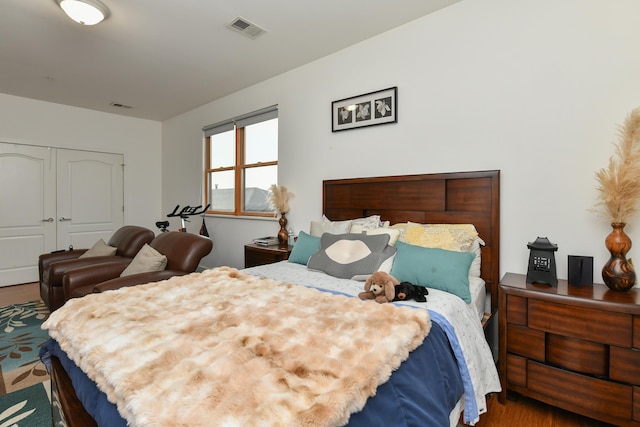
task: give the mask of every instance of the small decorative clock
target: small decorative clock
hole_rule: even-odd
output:
[[[556,287],[558,283],[556,271],[556,266],[554,252],[558,249],[557,245],[553,244],[545,237],[539,237],[533,242],[529,242],[527,245],[530,250],[529,262],[526,280],[527,283],[544,283]]]

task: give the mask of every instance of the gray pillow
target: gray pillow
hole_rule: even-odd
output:
[[[396,251],[395,247],[389,246],[389,235],[339,234],[324,233],[320,239],[320,249],[309,260],[307,265],[309,269],[322,271],[334,277],[350,279],[356,276],[369,275],[378,270],[384,261],[394,255]]]

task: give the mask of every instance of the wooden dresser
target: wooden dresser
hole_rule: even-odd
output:
[[[624,293],[613,291],[601,284],[578,287],[569,285],[566,280],[560,280],[557,287],[539,284],[527,284],[525,275],[507,273],[500,282],[499,303],[500,320],[499,367],[502,386],[500,400],[504,402],[507,390],[519,393],[552,405],[618,426],[640,426],[640,288]]]
[[[254,244],[247,244],[245,247],[245,268],[278,262],[287,260],[292,250],[293,246],[288,246],[288,248],[281,248],[277,245],[267,246],[262,246]]]

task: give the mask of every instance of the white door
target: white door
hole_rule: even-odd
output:
[[[88,248],[101,238],[107,242],[115,230],[122,227],[124,215],[123,196],[123,155],[74,150],[58,150],[57,154],[57,249],[65,249],[71,246],[78,248]]]
[[[56,243],[56,177],[56,150],[40,147],[0,143],[0,286],[37,281],[38,274],[37,267],[38,255],[56,249]]]
[[[77,248],[89,247],[102,237],[106,242],[116,229],[123,225],[123,156],[121,155],[0,143],[0,226],[0,286],[38,281],[37,261],[40,254],[59,249],[66,249],[71,245]]]

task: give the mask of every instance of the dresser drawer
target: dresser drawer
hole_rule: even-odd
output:
[[[507,316],[508,322],[525,326],[527,325],[527,299],[519,296],[507,295]]]
[[[527,324],[530,328],[605,344],[617,345],[623,347],[628,347],[632,345],[633,324],[631,315],[588,308],[571,306],[533,299],[529,299],[527,309]]]
[[[507,351],[518,355],[540,361],[545,361],[545,333],[538,330],[533,330],[523,326],[508,324],[507,329],[507,334],[508,338],[507,345]]]
[[[546,362],[550,364],[581,373],[599,376],[605,376],[609,375],[609,346],[579,339],[552,334],[547,334],[546,358]]]
[[[610,378],[613,380],[640,386],[640,350],[622,348],[614,346],[610,346],[610,362],[611,366],[610,373]]]
[[[632,398],[633,392],[632,387],[578,374],[547,366],[530,360],[527,364],[527,386],[530,391],[538,393],[555,402],[557,406],[595,418],[603,419],[603,413],[613,423],[621,419],[631,420],[632,414]]]
[[[517,386],[526,387],[527,383],[527,359],[522,357],[516,356],[508,353],[506,360],[507,359],[506,367],[507,371],[508,385],[513,386]]]
[[[633,420],[640,422],[640,387],[633,387]]]

